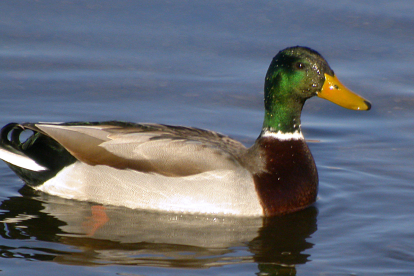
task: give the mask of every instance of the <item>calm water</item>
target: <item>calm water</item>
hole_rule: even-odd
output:
[[[27,121],[121,120],[137,122],[153,122],[195,126],[225,133],[251,145],[259,133],[263,116],[263,79],[271,59],[280,49],[295,45],[309,46],[322,53],[343,83],[372,101],[373,109],[368,112],[349,111],[320,99],[309,100],[302,115],[302,126],[318,166],[320,178],[319,200],[312,208],[291,215],[269,219],[243,219],[151,213],[107,206],[106,213],[110,220],[99,229],[92,228],[91,211],[99,212],[92,204],[67,200],[36,193],[29,189],[1,162],[0,167],[0,270],[5,275],[194,275],[414,275],[414,189],[413,185],[414,45],[414,6],[412,1],[261,1],[78,1],[40,1],[1,1],[0,7],[0,124]]]

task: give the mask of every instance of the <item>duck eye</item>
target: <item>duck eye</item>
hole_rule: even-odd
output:
[[[299,62],[298,61],[295,65],[296,69],[302,70],[306,67],[305,66],[303,63]]]

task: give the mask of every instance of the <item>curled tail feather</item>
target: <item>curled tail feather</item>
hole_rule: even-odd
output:
[[[37,129],[36,125],[30,124],[23,124],[11,123],[2,128],[0,135],[0,159],[4,160],[17,175],[30,186],[38,186],[54,176],[64,167],[77,161],[72,155],[57,142]],[[22,140],[21,134],[29,130],[33,132],[27,139]]]

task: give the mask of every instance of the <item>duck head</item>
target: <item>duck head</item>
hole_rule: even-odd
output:
[[[273,59],[266,74],[265,83],[265,116],[263,130],[267,131],[287,133],[292,133],[300,131],[300,115],[304,104],[306,100],[314,96],[323,98],[346,108],[356,110],[369,110],[372,106],[368,101],[346,88],[337,78],[325,59],[317,52],[309,48],[297,46],[284,49],[277,54]]]

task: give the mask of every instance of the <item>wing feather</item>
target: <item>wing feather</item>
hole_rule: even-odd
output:
[[[185,176],[217,169],[235,169],[239,164],[238,157],[248,150],[242,144],[228,137],[215,132],[186,127],[150,124],[127,124],[111,122],[107,124],[89,124],[82,125],[78,124],[36,124],[35,127],[58,142],[70,152],[76,159],[91,165],[106,165],[123,169],[131,169],[162,174],[168,176]]]

